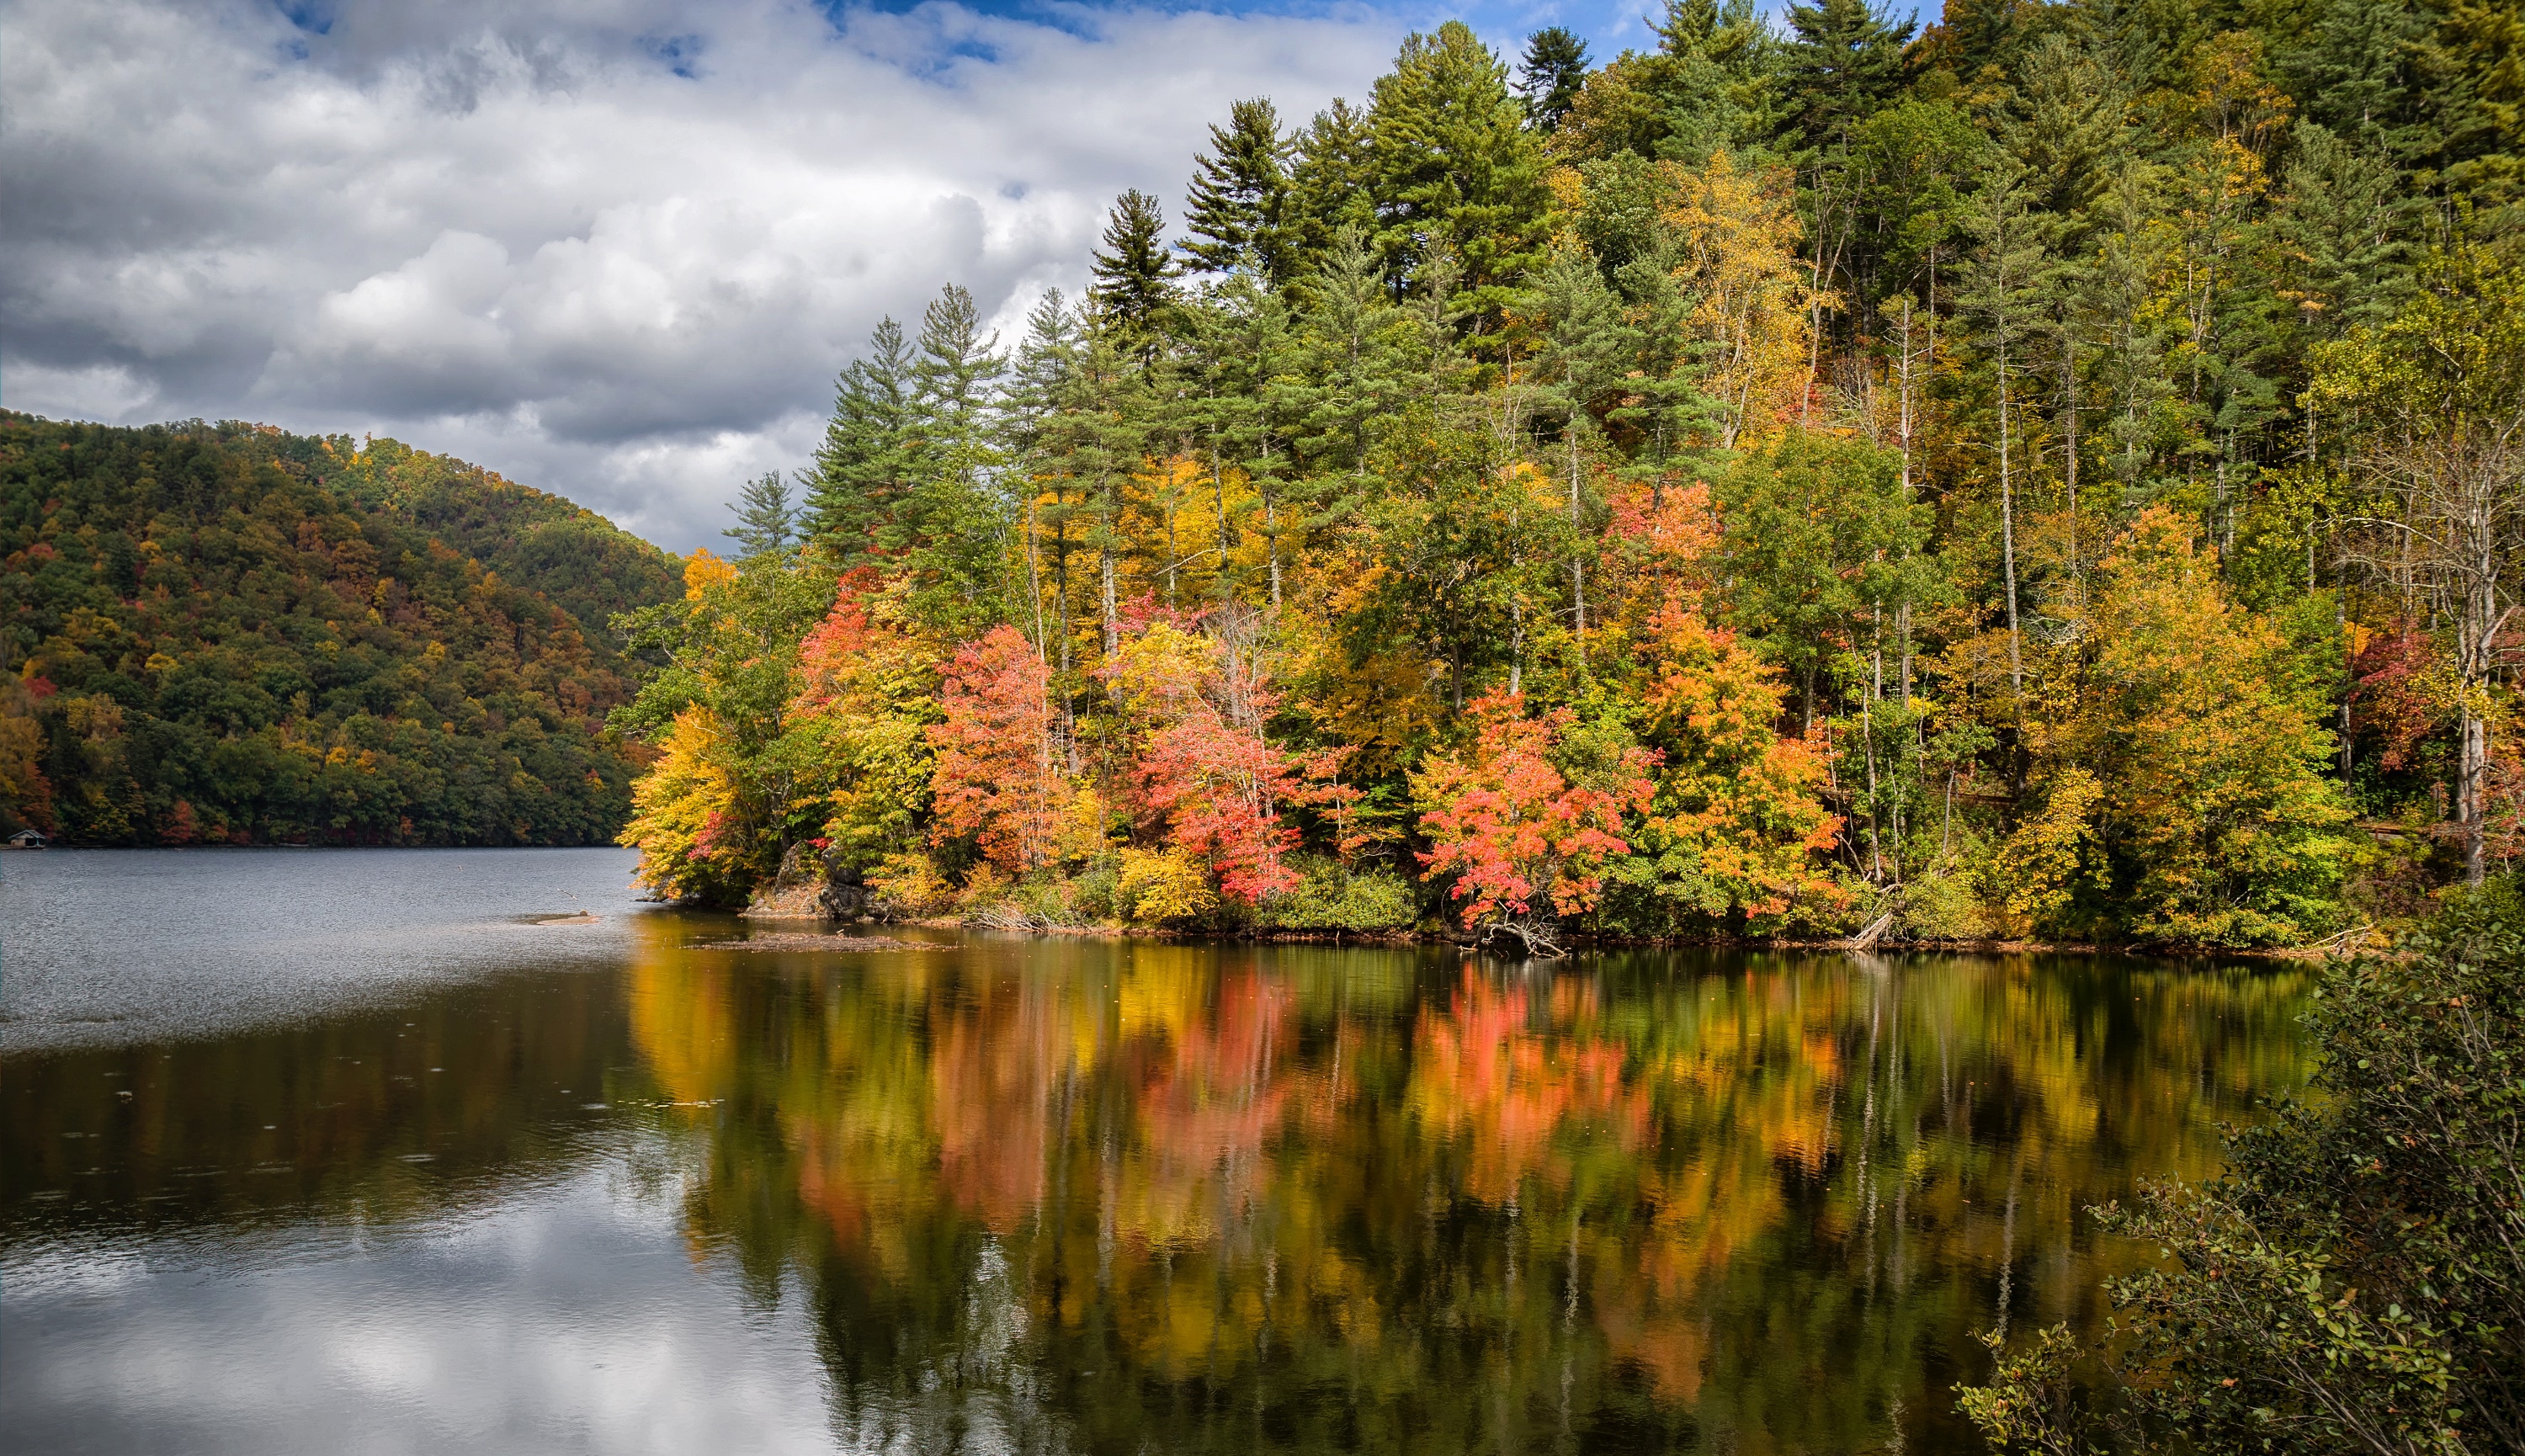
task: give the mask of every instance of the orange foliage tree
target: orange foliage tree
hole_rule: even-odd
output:
[[[1816,740],[1778,734],[1788,690],[1777,668],[1680,600],[1670,600],[1653,621],[1643,656],[1650,672],[1641,686],[1642,735],[1660,755],[1654,803],[1615,876],[1678,913],[1721,917],[1740,911],[1755,923],[1775,922],[1794,908],[1839,905],[1845,894],[1818,862],[1837,842],[1843,821],[1825,808],[1828,751]]]

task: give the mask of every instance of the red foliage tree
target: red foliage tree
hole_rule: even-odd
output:
[[[1284,861],[1299,835],[1279,818],[1280,805],[1313,800],[1320,767],[1270,743],[1261,728],[1274,702],[1246,654],[1161,622],[1133,638],[1105,674],[1117,699],[1140,728],[1131,772],[1142,809],[1163,825],[1172,845],[1210,866],[1223,895],[1249,903],[1297,888],[1301,879]]]
[[[1454,876],[1451,893],[1468,929],[1486,923],[1524,926],[1533,919],[1579,914],[1596,903],[1607,859],[1630,849],[1620,832],[1625,813],[1647,813],[1655,792],[1648,774],[1657,756],[1635,746],[1616,746],[1575,783],[1555,761],[1574,749],[1575,714],[1564,708],[1527,719],[1519,695],[1494,692],[1470,705],[1478,729],[1470,757],[1437,756],[1413,778],[1414,797],[1424,809],[1419,825],[1434,846],[1420,857],[1426,879]]]
[[[936,839],[974,834],[988,859],[1015,875],[1047,865],[1054,854],[1058,815],[1067,796],[1054,758],[1048,671],[1036,649],[1013,628],[1003,626],[959,650],[945,673],[940,692],[944,720],[926,729],[936,754],[932,778]]]

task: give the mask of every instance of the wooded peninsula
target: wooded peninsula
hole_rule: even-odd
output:
[[[683,597],[626,618],[632,650],[660,666],[613,727],[661,749],[625,833],[658,890],[738,904],[767,886],[830,882],[827,901],[1001,924],[1374,931],[1435,922],[1521,937],[1850,933],[2244,946],[2300,943],[2391,917],[2516,853],[2520,780],[2511,670],[2525,397],[2525,278],[2514,258],[2514,25],[2478,10],[2343,0],[2245,14],[2184,7],[1953,5],[1923,33],[1852,0],[1792,7],[1776,28],[1745,1],[1672,0],[1655,49],[1594,68],[1566,31],[1536,33],[1514,70],[1460,23],[1410,37],[1368,97],[1294,124],[1257,98],[1213,126],[1178,226],[1138,190],[1114,204],[1085,298],[1046,297],[1011,348],[985,336],[969,294],[948,286],[914,326],[885,323],[847,372],[814,467],[746,489],[731,559],[692,558]]]

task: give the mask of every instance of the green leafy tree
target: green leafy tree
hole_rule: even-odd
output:
[[[1963,1410],[1999,1449],[2078,1455],[2106,1451],[2445,1453],[2514,1448],[2525,1435],[2525,1218],[2513,1191],[2520,1173],[2520,1059],[2525,1057],[2525,910],[2511,881],[2452,901],[2409,940],[2409,956],[2333,963],[2306,1022],[2321,1051],[2311,1095],[2282,1103],[2273,1122],[2230,1136],[2227,1174],[2203,1185],[2153,1184],[2133,1206],[2100,1209],[2105,1230],[2159,1248],[2163,1262],[2110,1287],[2127,1338],[2100,1352],[2055,1327],[2003,1356],[1991,1383],[1962,1391]]]

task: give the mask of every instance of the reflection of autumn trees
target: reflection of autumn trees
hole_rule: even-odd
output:
[[[1574,973],[1526,975],[1438,954],[1074,942],[783,962],[659,948],[635,975],[633,1034],[714,1147],[691,1212],[697,1249],[728,1243],[767,1289],[794,1267],[820,1305],[844,1421],[942,1436],[958,1431],[1090,1449],[1458,1449],[1640,1439],[1762,1450],[1849,1449],[1956,1434],[1946,1389],[1970,1357],[1969,1333],[2004,1319],[2094,1321],[2089,1290],[2131,1252],[2103,1245],[2076,1210],[2153,1173],[2207,1173],[2213,1122],[2298,1075],[2290,1022],[2301,978],[2087,961],[1917,961],[1868,968],[1847,958],[1615,956]]]

